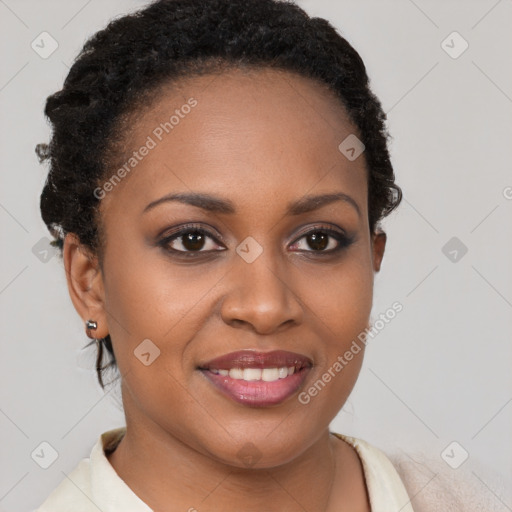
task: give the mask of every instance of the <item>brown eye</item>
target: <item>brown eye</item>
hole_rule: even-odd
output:
[[[195,251],[201,250],[205,244],[205,238],[204,234],[198,231],[193,231],[181,236],[183,246],[186,250]]]
[[[314,232],[307,235],[306,238],[308,245],[315,250],[322,251],[326,249],[329,243],[329,235],[321,232]]]
[[[305,252],[316,253],[322,253],[331,254],[349,246],[354,240],[343,233],[329,228],[316,228],[304,234],[292,245],[292,249]]]
[[[220,244],[217,243],[215,238],[208,232],[199,228],[192,228],[184,228],[163,239],[159,244],[171,252],[183,253],[206,252],[211,252],[219,250]]]

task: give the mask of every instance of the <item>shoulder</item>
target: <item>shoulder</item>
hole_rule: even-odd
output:
[[[382,450],[361,439],[336,433],[332,433],[336,436],[349,444],[354,448],[360,459],[363,469],[368,496],[371,506],[372,512],[385,512],[391,510],[401,510],[401,512],[415,512],[411,505],[411,501],[406,488],[392,462]]]
[[[440,456],[428,455],[419,451],[413,454],[403,452],[389,454],[389,459],[393,464],[412,498],[415,512],[433,512],[439,510],[447,512],[499,512],[508,509],[506,496],[509,492],[503,478],[495,473],[492,469],[471,458],[455,469],[449,466]]]
[[[400,489],[401,485],[409,497],[410,507],[416,512],[436,512],[440,510],[447,512],[500,512],[509,508],[506,504],[510,498],[510,493],[503,478],[488,467],[471,458],[455,469],[448,465],[440,456],[428,455],[421,452],[410,453],[402,452],[386,452],[361,439],[335,434],[354,446],[361,457],[370,494],[375,491],[371,487],[378,487],[378,492],[382,496],[388,493],[394,494],[398,488],[399,499],[403,499]]]
[[[91,501],[90,462],[90,458],[84,458],[79,463],[61,482],[50,494],[41,506],[33,512],[68,512],[72,506],[73,512],[90,512],[92,504]]]
[[[126,486],[117,475],[105,456],[105,450],[109,451],[115,447],[125,433],[125,426],[107,431],[100,435],[92,449],[90,456],[81,460],[78,464],[60,483],[50,494],[44,502],[34,512],[72,512],[97,512],[99,501],[104,500],[105,490],[121,488]]]

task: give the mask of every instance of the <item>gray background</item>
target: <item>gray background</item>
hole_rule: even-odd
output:
[[[512,0],[444,1],[410,0],[364,1],[304,0],[298,3],[309,12],[329,19],[358,50],[366,64],[374,90],[388,113],[392,158],[404,198],[401,208],[384,222],[389,241],[383,267],[376,281],[374,318],[398,299],[405,309],[369,343],[362,372],[351,397],[332,425],[332,430],[359,437],[389,451],[420,452],[441,462],[443,449],[456,440],[455,457],[466,449],[473,472],[471,485],[494,497],[499,510],[512,510],[512,497],[495,492],[492,473],[512,482],[512,350],[510,340],[512,328],[512,239],[511,235],[512,187],[511,159],[512,153]],[[0,0],[2,52],[0,77],[1,127],[1,164],[0,215],[2,254],[0,272],[1,356],[0,411],[1,445],[0,510],[14,512],[36,508],[91,449],[101,432],[124,424],[117,387],[105,395],[97,384],[94,369],[95,347],[82,350],[87,341],[81,321],[69,300],[61,260],[32,250],[48,234],[39,214],[38,203],[47,170],[35,158],[34,145],[47,140],[50,132],[42,113],[46,96],[60,88],[74,57],[88,37],[110,19],[145,3],[132,0],[74,0],[70,1]],[[44,440],[58,451],[58,459],[45,471],[30,456]],[[60,46],[44,60],[30,46],[42,31],[48,31]],[[470,44],[467,50],[455,59],[447,54],[441,43],[455,30]],[[469,250],[454,263],[441,250],[453,236]],[[453,53],[462,49],[462,39],[447,39]]]

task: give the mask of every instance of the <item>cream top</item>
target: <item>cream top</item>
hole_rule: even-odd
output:
[[[99,512],[152,512],[151,508],[143,502],[119,476],[107,458],[105,451],[113,451],[126,432],[126,426],[103,432],[92,449],[90,457],[82,459],[74,470],[64,479],[35,512]],[[398,473],[391,462],[383,452],[363,440],[335,433],[336,436],[353,446],[361,459],[372,512],[414,512],[407,492]]]

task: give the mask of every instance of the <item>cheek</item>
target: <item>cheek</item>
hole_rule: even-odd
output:
[[[168,431],[181,438],[187,438],[187,417],[192,416],[197,421],[204,412],[199,403],[187,389],[186,361],[184,357],[190,342],[201,328],[204,320],[208,295],[222,276],[222,272],[216,269],[206,272],[198,267],[176,265],[152,250],[150,255],[146,249],[145,254],[134,251],[116,259],[114,264],[105,265],[108,321],[115,353],[123,384],[123,400],[127,400],[125,408],[139,411],[146,416],[153,418]],[[114,253],[109,261],[114,262]]]
[[[199,265],[180,265],[175,263],[157,248],[148,250],[147,248],[138,252],[134,250],[127,251],[123,257],[116,258],[114,252],[105,265],[105,286],[107,315],[110,315],[109,327],[121,340],[129,337],[140,340],[147,338],[164,341],[168,336],[175,336],[178,331],[181,338],[186,338],[187,328],[193,318],[197,321],[197,316],[200,312],[202,301],[222,277],[223,272],[220,266],[210,265],[207,272]]]
[[[312,387],[305,388],[301,404],[314,409],[325,418],[333,418],[345,402],[356,382],[362,365],[365,347],[364,342],[364,334],[369,322],[372,307],[373,287],[373,276],[366,248],[361,248],[324,274],[316,276],[316,281],[302,277],[304,291],[302,292],[311,314],[311,321],[322,335],[322,348],[319,352]]]
[[[305,304],[312,315],[325,326],[329,338],[334,340],[334,344],[341,350],[345,342],[355,336],[367,326],[372,306],[373,296],[373,284],[374,278],[367,247],[361,246],[348,253],[337,265],[327,266],[321,270],[302,267],[296,277],[296,282],[301,284],[298,290],[298,296],[303,298]]]

